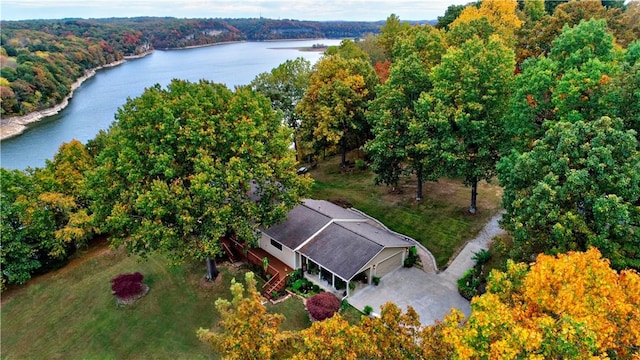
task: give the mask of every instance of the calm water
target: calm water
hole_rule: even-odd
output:
[[[143,58],[130,60],[119,66],[98,71],[95,76],[88,80],[76,91],[68,106],[58,114],[30,126],[22,135],[2,141],[0,145],[0,166],[9,169],[24,169],[28,167],[43,167],[46,159],[51,159],[62,143],[77,139],[84,143],[95,136],[99,130],[108,128],[113,121],[117,109],[124,104],[128,97],[137,97],[148,87],[158,83],[165,87],[173,78],[195,81],[205,79],[224,84],[231,88],[237,85],[249,84],[258,73],[267,72],[289,59],[304,57],[313,64],[321,57],[321,53],[286,48],[309,46],[318,43],[337,45],[341,40],[317,40],[269,42],[254,42],[220,45],[201,48],[167,51],[157,51]]]

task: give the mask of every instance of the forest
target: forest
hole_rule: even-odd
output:
[[[422,184],[444,178],[458,179],[469,188],[468,217],[478,212],[477,187],[480,181],[497,181],[502,188],[503,226],[512,240],[503,269],[488,275],[485,292],[472,299],[469,319],[454,310],[442,323],[423,327],[410,308],[405,314],[393,304],[385,305],[379,318],[364,317],[360,324],[352,325],[337,315],[298,332],[278,331],[282,317],[264,312],[252,276],[232,285],[233,300],[215,302],[224,319],[216,330],[200,329],[197,336],[230,358],[342,358],[346,359],[397,358],[636,358],[640,351],[640,120],[640,2],[573,1],[569,2],[484,0],[478,3],[450,7],[435,25],[406,23],[391,13],[376,33],[329,48],[316,64],[291,59],[234,91],[214,82],[173,80],[165,89],[158,84],[121,106],[111,127],[87,143],[65,142],[45,167],[22,171],[1,169],[2,286],[25,283],[35,274],[60,265],[80,246],[86,246],[96,234],[107,234],[112,245],[144,257],[154,253],[166,254],[171,261],[208,260],[210,278],[215,278],[215,258],[222,253],[218,239],[229,235],[255,244],[258,226],[276,225],[309,191],[313,178],[295,173],[300,165],[312,165],[329,154],[339,155],[341,172],[358,162],[376,174],[375,185],[387,187],[391,195],[405,178],[415,179],[415,203],[423,201]],[[3,34],[3,62],[15,61],[14,82],[26,82],[25,76],[57,80],[52,73],[27,72],[28,65],[58,58],[50,50],[94,40],[67,35],[61,40],[54,35],[26,41],[33,30],[19,30],[24,43]],[[123,52],[106,41],[91,61],[104,61]],[[150,42],[150,36],[131,28],[138,32],[134,44]],[[11,91],[3,68],[3,91]],[[243,25],[229,21],[229,33]],[[34,57],[22,46],[38,48]],[[353,149],[364,156],[350,159]]]

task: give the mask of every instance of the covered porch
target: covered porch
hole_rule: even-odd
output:
[[[311,282],[318,285],[326,291],[334,293],[339,298],[344,298],[352,295],[371,284],[371,279],[372,269],[368,268],[362,271],[348,279],[346,279],[334,272],[305,256],[301,254],[301,265],[305,278]]]

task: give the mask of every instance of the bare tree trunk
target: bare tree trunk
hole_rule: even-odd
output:
[[[340,140],[341,150],[341,167],[346,167],[346,142],[344,138],[344,137]]]
[[[470,214],[475,214],[477,211],[476,203],[477,197],[477,187],[478,181],[474,180],[471,185],[471,204],[469,210]]]
[[[207,256],[206,260],[207,270],[206,279],[210,281],[212,281],[216,279],[219,273],[216,266],[215,259],[213,259],[209,256]]]
[[[423,198],[423,181],[422,166],[420,163],[416,168],[417,184],[416,197],[416,201],[421,201]]]

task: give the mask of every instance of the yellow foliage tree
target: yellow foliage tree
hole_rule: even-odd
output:
[[[261,297],[256,288],[256,281],[253,273],[249,272],[245,274],[246,294],[244,285],[233,280],[230,288],[233,296],[231,301],[219,298],[215,303],[216,309],[220,312],[222,319],[218,325],[222,328],[223,332],[217,332],[202,328],[197,331],[198,338],[210,345],[227,359],[273,359],[287,342],[288,332],[279,332],[279,326],[284,318],[281,314],[268,314],[265,307],[261,302]]]
[[[522,26],[523,22],[518,16],[516,12],[517,4],[517,0],[482,0],[479,8],[473,5],[467,6],[450,26],[451,30],[456,33],[455,28],[459,26],[466,26],[482,18],[486,18],[496,34],[500,35],[508,44],[513,45],[515,42],[515,31]],[[464,41],[465,39],[457,39]]]
[[[640,276],[632,270],[617,272],[612,270],[607,259],[603,259],[599,251],[593,248],[583,253],[573,252],[556,256],[540,255],[528,271],[527,265],[510,262],[506,272],[493,272],[490,277],[487,293],[472,300],[472,314],[463,325],[459,324],[460,317],[449,318],[444,334],[447,341],[454,346],[457,356],[464,359],[481,358],[504,359],[531,358],[629,358],[639,355],[640,339]]]

